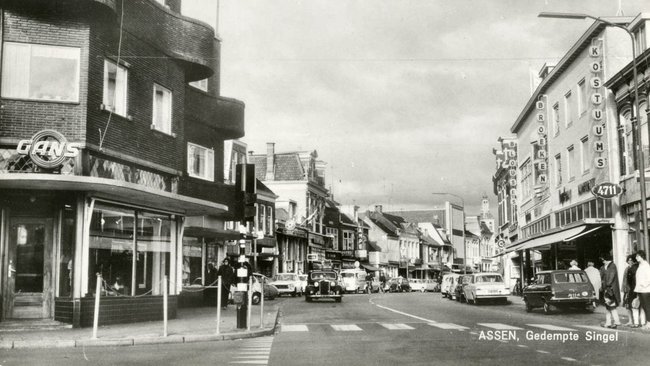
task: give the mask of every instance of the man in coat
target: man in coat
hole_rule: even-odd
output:
[[[588,277],[596,293],[596,296],[600,302],[601,297],[600,292],[601,294],[601,275],[599,270],[594,267],[594,261],[588,261],[586,270],[584,270]]]
[[[217,273],[218,276],[221,276],[222,285],[221,292],[221,303],[223,310],[227,309],[231,283],[232,285],[235,280],[235,273],[233,268],[229,264],[228,258],[225,258]]]
[[[606,314],[606,320],[603,326],[605,327],[614,329],[621,325],[618,313],[617,308],[621,302],[620,288],[617,267],[612,261],[612,257],[610,253],[603,257],[603,265],[601,269],[602,288],[605,305],[607,311]]]

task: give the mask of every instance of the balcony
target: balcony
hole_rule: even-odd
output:
[[[185,112],[186,120],[190,123],[201,123],[215,129],[224,140],[239,138],[244,136],[244,116],[245,104],[239,100],[228,98],[211,96],[194,88],[186,87]]]

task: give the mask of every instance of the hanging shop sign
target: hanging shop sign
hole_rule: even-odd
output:
[[[604,96],[602,88],[603,68],[602,43],[602,39],[593,39],[589,49],[589,56],[591,61],[589,64],[591,75],[589,83],[591,88],[591,93],[590,98],[592,106],[591,114],[593,136],[592,140],[594,155],[593,162],[593,166],[599,171],[607,167],[607,161],[605,155],[606,150],[605,145],[605,141],[603,138],[606,119],[603,108],[604,102]]]
[[[608,199],[618,196],[622,193],[622,189],[620,185],[609,182],[604,182],[595,186],[592,190],[593,195],[599,198]]]
[[[548,162],[547,158],[548,154],[547,137],[547,111],[546,104],[544,100],[547,99],[547,95],[540,95],[539,100],[535,103],[536,109],[535,119],[537,122],[537,127],[536,129],[538,134],[537,139],[533,144],[534,155],[535,157],[534,161],[536,182],[534,187],[535,197],[537,199],[541,199],[548,187],[548,178],[547,174],[548,168]]]
[[[45,169],[55,169],[62,165],[66,159],[76,157],[81,149],[81,144],[77,143],[70,143],[62,134],[57,131],[48,129],[37,132],[31,139],[20,140],[17,146],[16,150],[18,154],[30,157],[34,164]]]

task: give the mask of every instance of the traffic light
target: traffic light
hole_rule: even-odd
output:
[[[255,164],[237,164],[236,169],[236,194],[235,215],[237,219],[243,222],[254,221],[256,213],[255,203],[257,199],[256,192]]]

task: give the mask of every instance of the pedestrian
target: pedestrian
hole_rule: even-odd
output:
[[[385,293],[386,279],[384,272],[381,272],[380,275],[379,280],[380,278],[380,289],[381,293]]]
[[[588,261],[586,270],[584,270],[588,277],[594,289],[598,302],[601,298],[600,294],[601,292],[601,275],[599,270],[594,267],[594,261]]]
[[[231,284],[235,281],[235,274],[233,268],[230,266],[228,258],[225,258],[222,263],[217,273],[218,276],[221,276],[222,287],[221,300],[222,309],[227,309],[228,301],[230,292],[230,288]]]
[[[606,311],[606,318],[605,323],[601,326],[608,328],[615,329],[620,325],[621,325],[619,316],[617,310],[617,308],[621,302],[618,272],[616,266],[612,261],[612,254],[606,254],[603,258],[603,266],[601,269],[601,274],[603,294],[605,302]]]
[[[578,267],[578,262],[575,260],[571,260],[570,265],[569,271],[570,270],[580,270],[582,269]]]
[[[650,329],[650,327],[646,322],[648,316],[650,316],[650,264],[647,263],[646,254],[642,249],[636,252],[636,259],[638,263],[638,267],[636,273],[636,285],[634,291],[636,292],[640,302],[640,315],[639,313],[640,323],[644,329]]]
[[[639,320],[639,301],[636,292],[634,291],[636,286],[636,273],[638,266],[638,262],[637,262],[634,254],[627,256],[627,266],[623,275],[623,290],[624,294],[623,303],[629,314],[629,321],[624,325],[635,328],[640,327]]]

